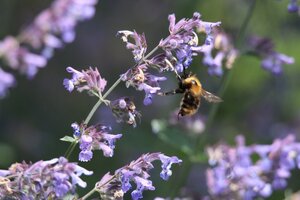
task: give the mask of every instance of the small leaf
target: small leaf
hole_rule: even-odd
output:
[[[77,139],[73,137],[67,136],[63,136],[65,137],[59,139],[62,141],[68,142],[72,143],[77,141]]]

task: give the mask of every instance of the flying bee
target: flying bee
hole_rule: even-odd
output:
[[[179,76],[175,70],[179,83],[178,81],[178,88],[174,90],[167,92],[163,93],[161,92],[157,94],[162,96],[169,95],[173,95],[179,93],[183,93],[183,97],[181,101],[179,113],[178,111],[178,119],[180,115],[181,116],[190,116],[196,113],[200,106],[201,98],[202,97],[207,101],[211,103],[217,103],[222,102],[221,98],[209,92],[202,88],[202,85],[198,78],[194,75],[190,73],[186,74],[184,68],[183,72],[183,76]]]

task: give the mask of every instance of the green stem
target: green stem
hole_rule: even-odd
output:
[[[207,142],[210,129],[213,123],[214,119],[219,107],[219,104],[214,104],[211,108],[208,115],[208,120],[206,124],[206,129],[204,133],[200,135],[199,136],[196,140],[194,148],[194,156],[198,156],[197,155],[200,151],[204,152],[204,145]],[[248,26],[254,10],[256,2],[256,0],[252,0],[252,2],[245,17],[238,34],[236,45],[239,49],[241,46],[241,44],[245,36],[246,29]],[[188,177],[188,175],[193,163],[192,162],[188,157],[188,155],[186,155],[184,161],[185,159],[186,164],[187,165],[183,166],[182,174],[181,178],[178,179],[178,183],[175,187],[172,193],[171,197],[175,197],[181,187],[185,184]],[[229,84],[232,77],[233,70],[229,70],[231,71],[226,71],[221,83],[222,87],[219,89],[218,96],[223,97],[225,92],[227,89]]]
[[[84,122],[85,125],[87,125],[90,121],[92,117],[98,108],[103,102],[108,95],[119,85],[122,80],[122,74],[115,82],[97,102],[93,107],[92,109],[86,118]],[[72,153],[77,143],[76,141],[75,141],[71,143],[67,150],[65,154],[65,157],[68,159]],[[130,68],[129,70],[141,64],[146,59],[150,57],[154,52],[158,50],[159,46],[156,46],[153,50],[146,55],[143,60],[142,60]]]
[[[86,118],[84,122],[84,124],[86,124],[87,125],[94,114],[98,108],[102,103],[102,101],[103,100],[99,99],[96,104],[95,104],[90,112]]]
[[[96,188],[94,188],[85,195],[81,198],[78,199],[80,200],[85,200],[89,197],[94,193],[96,192]]]
[[[69,152],[68,151],[65,156],[68,160],[69,159],[72,153],[76,146],[77,142],[72,142],[70,146],[71,147],[67,149],[70,149]]]

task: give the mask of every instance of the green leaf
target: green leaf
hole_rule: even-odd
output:
[[[77,142],[77,139],[73,137],[67,136],[62,137],[64,138],[60,138],[61,141],[70,142],[70,143]]]
[[[157,134],[158,138],[164,142],[178,149],[184,153],[188,155],[192,155],[193,153],[193,143],[192,139],[188,136],[181,130],[175,127],[168,127],[168,122],[165,120],[159,120],[155,119],[157,120],[152,120],[151,125],[152,125],[152,129],[155,134]]]

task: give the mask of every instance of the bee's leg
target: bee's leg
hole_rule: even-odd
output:
[[[187,67],[183,66],[183,77],[186,78],[188,77],[186,73],[186,68]]]
[[[179,88],[176,89],[168,92],[162,93],[164,92],[158,92],[157,95],[164,96],[169,95],[173,95],[179,93],[184,93],[184,90],[183,90]]]

